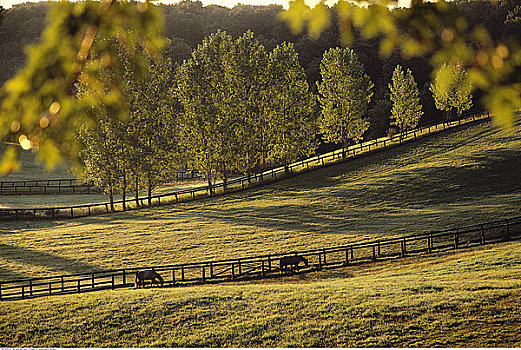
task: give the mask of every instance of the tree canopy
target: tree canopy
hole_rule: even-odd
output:
[[[416,127],[423,113],[418,89],[410,68],[405,73],[399,64],[394,70],[391,83],[389,85],[390,93],[390,98],[392,102],[391,119],[393,119],[393,124],[399,127],[400,132]]]
[[[322,114],[319,122],[321,131],[328,141],[339,143],[346,147],[349,140],[358,141],[362,139],[364,133],[370,125],[364,117],[373,94],[372,89],[374,85],[366,73],[355,52],[348,48],[333,48],[324,53],[320,69],[322,80],[318,85],[319,99],[322,110]]]

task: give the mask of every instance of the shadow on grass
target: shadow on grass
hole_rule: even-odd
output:
[[[5,267],[0,267],[0,280],[16,280],[29,278],[29,276],[20,273]]]
[[[63,273],[79,273],[100,270],[102,269],[100,267],[75,260],[40,251],[24,248],[18,246],[7,244],[0,244],[0,258],[20,264],[22,264],[42,267]],[[9,270],[5,270],[0,269],[0,275],[11,280],[26,277],[14,274]]]
[[[292,179],[285,183],[273,186],[272,190],[263,192],[270,198],[261,206],[256,206],[254,200],[257,194],[250,198],[242,198],[241,207],[209,205],[203,210],[191,210],[188,215],[212,221],[228,222],[237,225],[247,225],[267,229],[278,229],[288,231],[332,234],[365,231],[370,232],[403,232],[408,229],[408,223],[421,221],[428,218],[435,225],[440,217],[450,217],[451,211],[461,204],[462,220],[468,220],[481,214],[480,201],[497,196],[508,195],[521,196],[521,182],[518,177],[521,172],[521,151],[500,149],[467,156],[467,165],[461,166],[444,165],[422,166],[402,170],[398,169],[380,175],[362,167],[347,172],[339,166],[325,170],[322,177],[315,175],[320,180],[319,184],[309,184],[310,178],[308,174],[305,179]],[[428,229],[437,230],[445,227],[434,226]],[[483,221],[479,216],[476,220]]]

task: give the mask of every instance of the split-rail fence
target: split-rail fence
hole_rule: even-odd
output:
[[[282,276],[292,273],[280,269],[280,258],[297,254],[308,259],[309,266],[301,268],[300,272],[307,272],[403,257],[424,254],[432,255],[451,250],[508,241],[521,238],[521,217],[506,219],[415,235],[410,235],[332,247],[295,252],[180,264],[125,268],[38,278],[33,278],[0,282],[0,300],[14,300],[56,295],[130,287],[134,287],[134,277],[136,272],[142,270],[154,270],[164,277],[165,286],[173,287],[190,285],[239,281]]]
[[[412,141],[458,126],[484,120],[490,117],[488,113],[479,113],[457,120],[407,131],[403,133],[372,140],[306,159],[248,176],[242,176],[229,181],[216,183],[210,186],[204,185],[148,197],[143,197],[136,199],[128,198],[123,202],[122,200],[102,203],[67,206],[38,207],[28,208],[0,208],[0,220],[17,219],[67,219],[135,209],[143,207],[177,203],[193,200],[204,197],[209,197],[225,193],[233,192],[278,181],[285,178],[342,162],[352,159],[399,146],[407,142]]]

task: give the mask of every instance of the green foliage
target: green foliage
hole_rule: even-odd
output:
[[[270,85],[268,68],[268,54],[262,44],[256,39],[251,31],[247,31],[234,42],[232,55],[227,56],[226,67],[226,83],[230,91],[225,96],[227,102],[225,106],[226,113],[233,117],[236,122],[236,136],[235,140],[237,156],[235,160],[234,168],[238,171],[251,174],[253,168],[264,163],[268,152],[269,138],[271,127],[269,116],[266,111],[268,101],[270,97]]]
[[[472,107],[472,87],[466,71],[461,65],[451,66],[445,64],[440,67],[436,73],[434,82],[431,84],[430,89],[433,94],[436,106],[439,110],[445,110],[447,113],[447,119],[450,119],[450,112],[455,108],[458,115]]]
[[[233,119],[234,115],[227,114],[226,106],[230,100],[228,93],[227,77],[225,68],[233,51],[233,42],[231,37],[224,32],[218,31],[203,40],[202,44],[192,52],[192,58],[184,61],[179,70],[177,95],[184,109],[184,118],[180,124],[183,143],[187,150],[193,167],[202,170],[206,175],[209,183],[216,178],[226,176],[227,169],[235,162],[236,124]]]
[[[123,66],[121,72],[106,68],[102,71],[103,85],[102,89],[88,81],[83,81],[77,85],[79,101],[91,99],[99,95],[100,91],[110,91],[119,81],[122,95],[127,102],[126,109],[129,113],[122,118],[111,106],[99,105],[90,111],[92,123],[85,123],[79,133],[82,144],[80,155],[84,167],[76,172],[87,181],[93,181],[97,187],[103,188],[112,201],[115,192],[125,194],[133,186],[137,198],[140,184],[148,189],[149,203],[152,190],[159,185],[169,180],[172,173],[172,168],[179,165],[179,151],[177,133],[177,117],[179,113],[179,107],[171,93],[171,88],[174,82],[174,73],[170,60],[160,55],[147,57],[145,71],[139,74],[132,70],[127,51],[122,51],[120,46],[119,56]],[[94,44],[93,51],[97,50],[99,40]],[[121,74],[123,79],[115,80],[115,76]],[[130,180],[133,176],[132,186]]]
[[[172,93],[172,87],[175,82],[175,75],[170,59],[163,56],[156,57],[150,57],[145,74],[137,74],[127,68],[125,77],[127,84],[125,91],[129,102],[130,117],[127,131],[129,135],[127,145],[129,152],[124,156],[123,161],[130,162],[128,172],[133,174],[135,179],[134,184],[138,186],[138,178],[143,180],[143,186],[147,188],[149,201],[151,201],[151,192],[159,185],[171,180],[175,169],[179,169],[181,165],[181,153],[178,125],[181,108],[176,98]]]
[[[389,85],[390,93],[390,98],[393,103],[391,113],[392,124],[398,126],[401,132],[414,128],[417,126],[420,119],[423,114],[422,107],[420,103],[420,97],[417,85],[410,69],[409,68],[405,74],[402,69],[402,68],[399,64],[393,72],[392,81]]]
[[[392,2],[385,0],[373,0],[367,8],[354,5],[345,0],[341,0],[335,5],[339,18],[339,26],[344,43],[349,43],[354,37],[354,33],[358,31],[366,38],[381,37],[380,48],[382,54],[389,55],[394,48],[398,48],[406,58],[430,55],[433,67],[438,70],[446,61],[453,65],[458,63],[467,68],[469,80],[474,89],[480,89],[484,91],[483,103],[493,116],[504,125],[513,125],[516,118],[514,112],[521,107],[521,86],[519,78],[521,67],[521,47],[519,43],[518,32],[505,30],[502,40],[494,32],[494,28],[486,27],[483,23],[481,2],[469,2],[463,6],[461,1],[451,2],[439,0],[435,3],[420,0],[411,2],[411,8],[389,10],[386,6]],[[301,1],[294,1],[283,16],[295,30],[301,30],[306,22],[317,21],[309,16],[310,8]],[[492,9],[510,9],[510,15],[507,19],[507,25],[515,24],[516,13],[515,2],[512,6],[506,2],[482,2],[486,4],[492,3]],[[460,8],[469,8],[478,3],[474,8],[478,16],[470,24],[468,14],[461,13]],[[496,21],[491,26],[500,26],[504,24]]]
[[[328,142],[340,142],[345,148],[349,140],[358,141],[362,139],[364,133],[370,126],[364,117],[373,94],[371,90],[374,86],[367,75],[355,52],[348,48],[334,48],[325,52],[320,67],[322,81],[317,83],[319,94],[319,101],[322,108],[322,115],[319,121],[320,129]]]
[[[140,47],[129,59],[139,72],[144,66],[144,51],[152,55],[165,44],[160,35],[162,22],[157,7],[146,3],[117,2],[107,1],[101,2],[87,1],[79,3],[62,2],[54,4],[49,14],[47,27],[40,42],[28,49],[28,62],[25,68],[5,84],[1,93],[2,101],[0,107],[0,141],[19,142],[20,137],[25,137],[25,148],[36,148],[40,150],[42,159],[51,159],[50,164],[54,163],[58,151],[75,158],[79,150],[76,135],[84,120],[92,118],[92,107],[101,106],[111,109],[111,117],[123,118],[127,113],[125,100],[118,85],[114,85],[109,91],[104,91],[100,73],[104,69],[109,67],[115,71],[120,71],[122,66],[111,40],[101,41],[97,52],[90,50],[95,38],[117,38],[125,48]],[[78,101],[73,86],[78,80],[86,82],[92,87],[91,97]],[[17,162],[11,158],[10,163]],[[2,163],[9,160],[4,158]]]
[[[300,65],[297,54],[292,44],[283,43],[275,48],[270,54],[270,81],[268,107],[271,125],[270,146],[270,157],[282,163],[287,164],[304,156],[309,156],[315,151],[317,146],[315,138],[317,127],[315,116],[316,108],[316,98],[310,91],[303,68]]]

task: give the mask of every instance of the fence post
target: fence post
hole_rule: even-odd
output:
[[[511,238],[509,226],[509,222],[507,218],[506,221],[506,236],[505,238],[508,242]]]
[[[2,300],[2,294],[1,283],[0,286],[0,300]]]
[[[202,269],[202,282],[205,283],[205,276],[206,278],[205,273],[205,267],[203,264]]]
[[[375,261],[376,261],[376,249],[374,244],[372,247],[372,260]]]
[[[239,276],[242,275],[241,261],[239,258],[238,263],[238,272]]]
[[[378,251],[377,252],[378,257],[382,256],[381,255],[381,248],[380,241],[378,241],[377,244]]]
[[[352,262],[354,259],[353,246],[350,246],[351,260]]]
[[[123,285],[126,286],[126,273],[125,269],[122,270],[123,274]]]
[[[430,233],[428,239],[428,253],[431,253],[432,251],[432,233]]]
[[[458,238],[458,230],[456,230],[454,236],[454,248],[457,249],[458,247],[458,242],[459,244],[458,240],[459,236]]]
[[[80,284],[80,280],[78,280],[77,283],[77,292],[79,293],[81,288]]]
[[[113,272],[111,276],[112,287],[113,291],[115,288],[115,276]]]
[[[214,277],[213,272],[213,263],[210,262],[210,278],[213,278]]]
[[[93,272],[91,275],[91,288],[94,289],[95,285],[95,281],[94,274]]]
[[[326,257],[326,251],[327,250],[323,249],[324,262],[323,262],[325,266],[327,264]]]
[[[175,285],[175,270],[173,267],[172,272],[172,285]]]
[[[185,279],[184,265],[181,265],[181,279],[184,283]]]
[[[48,291],[50,296],[52,293],[52,282],[49,282],[49,286]]]
[[[268,271],[271,272],[271,257],[272,256],[268,255]]]
[[[233,262],[231,265],[232,278],[234,281],[235,277],[235,267]]]
[[[61,276],[61,287],[63,293],[64,291],[64,278],[65,277]]]
[[[318,255],[319,259],[319,269],[323,268],[322,267],[322,260],[320,252]]]
[[[265,276],[265,269],[264,260],[262,260],[261,263],[261,275],[264,276]]]
[[[401,255],[403,258],[406,254],[406,243],[404,238],[403,241],[401,243]]]
[[[483,224],[480,225],[481,231],[481,244],[485,244],[485,240],[484,229]]]
[[[346,265],[350,264],[349,263],[349,251],[347,248],[345,251]]]
[[[30,292],[30,296],[33,296],[33,287],[32,278],[29,282]]]
[[[21,287],[21,296],[23,300],[25,297],[25,287],[23,284]]]

